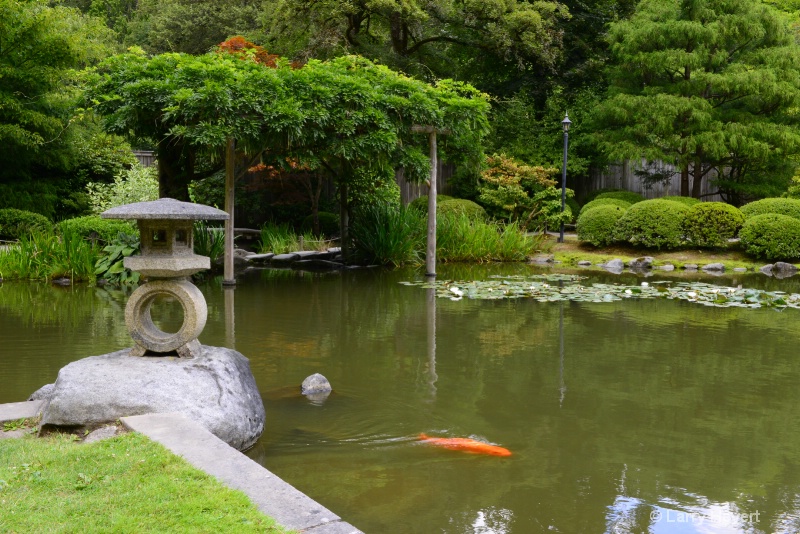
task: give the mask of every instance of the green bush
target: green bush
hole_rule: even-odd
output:
[[[611,198],[602,198],[593,200],[587,203],[580,209],[579,216],[590,209],[600,206],[615,206],[623,209],[623,211],[628,209],[632,204],[629,202],[623,200]]]
[[[157,167],[144,167],[138,163],[131,168],[123,171],[115,176],[113,183],[89,183],[85,186],[89,197],[92,211],[97,214],[118,206],[133,203],[156,200],[159,198],[159,189]]]
[[[611,188],[603,188],[589,193],[586,198],[586,203],[599,198],[613,198],[626,201],[632,204],[643,201],[644,197],[637,193],[621,189]]]
[[[471,219],[480,220],[485,220],[487,216],[485,209],[476,203],[466,199],[449,199],[437,204],[437,215],[456,214],[463,214]]]
[[[34,232],[45,232],[52,231],[52,223],[48,218],[40,214],[13,208],[8,208],[4,209],[0,209],[0,239],[15,240],[28,235]]]
[[[800,199],[784,198],[767,198],[749,203],[741,207],[741,211],[746,219],[763,214],[779,214],[789,216],[800,220]]]
[[[120,232],[132,235],[138,235],[138,230],[134,224],[128,221],[118,220],[102,219],[97,215],[91,215],[62,221],[56,225],[57,231],[62,234],[71,231],[84,239],[88,238],[97,237],[107,243],[115,240]]]
[[[320,211],[318,214],[318,218],[320,227],[320,231],[323,236],[328,237],[337,236],[340,232],[339,216],[333,213]],[[303,232],[310,232],[313,228],[313,215],[308,215],[303,221],[301,228]]]
[[[693,197],[680,196],[672,195],[670,196],[666,196],[659,198],[662,200],[667,200],[679,202],[687,206],[687,207],[691,207],[702,202],[698,199]]]
[[[741,246],[746,253],[757,258],[773,261],[778,260],[797,260],[800,256],[800,220],[787,215],[768,213],[750,217],[746,219],[739,233]]]
[[[590,243],[595,246],[600,247],[606,246],[616,241],[616,235],[615,233],[618,222],[624,215],[628,211],[626,207],[610,204],[603,205],[601,204],[582,212],[577,221],[577,235],[579,240]]]
[[[429,200],[427,195],[423,195],[413,200],[408,204],[408,208],[412,209],[417,210],[426,215],[428,211],[428,200]],[[450,200],[454,200],[454,198],[450,196],[446,195],[437,195],[436,199],[437,201],[437,209],[441,203]]]
[[[612,191],[604,192],[596,196],[595,199],[616,199],[625,201],[631,204],[635,204],[644,201],[645,199],[641,194],[630,191],[618,190],[620,191]]]
[[[619,221],[615,233],[618,240],[628,242],[634,245],[658,249],[679,247],[683,242],[683,224],[688,208],[681,203],[667,200],[655,199],[639,202],[630,207]]]
[[[723,202],[701,202],[689,207],[684,223],[686,238],[693,244],[700,247],[718,247],[725,246],[730,238],[734,238],[744,222],[744,216],[738,208]]]
[[[425,217],[419,210],[382,203],[361,205],[356,211],[350,225],[350,235],[353,241],[355,255],[360,261],[385,265],[398,265],[420,262],[420,252],[424,247],[424,241],[426,233]]]

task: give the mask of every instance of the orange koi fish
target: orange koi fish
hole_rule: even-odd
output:
[[[443,448],[477,454],[483,454],[497,456],[511,456],[512,454],[508,449],[499,446],[493,445],[468,438],[443,438],[431,437],[423,433],[419,435],[419,439],[426,442]]]

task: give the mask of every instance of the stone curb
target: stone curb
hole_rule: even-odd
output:
[[[224,484],[246,494],[261,512],[273,518],[284,527],[314,534],[364,534],[362,532],[237,450],[231,447],[199,425],[177,413],[159,413],[120,418],[126,428],[140,433],[161,444],[193,465],[218,479]]]
[[[45,401],[42,400],[35,401],[27,401],[14,403],[0,404],[0,424],[11,421],[17,421],[15,420],[37,417],[40,413]]]

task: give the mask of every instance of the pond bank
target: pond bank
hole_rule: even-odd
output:
[[[245,494],[261,512],[286,528],[316,534],[357,534],[362,532],[344,521],[338,516],[246,456],[226,444],[199,425],[178,414],[149,414],[122,418],[121,423],[129,430],[137,432],[162,445],[194,466],[212,476],[227,486]],[[41,409],[43,401],[0,404],[0,424],[21,419],[36,417]],[[11,436],[0,437],[21,437],[26,431],[16,429]]]

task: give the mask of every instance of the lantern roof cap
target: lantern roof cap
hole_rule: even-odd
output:
[[[191,220],[226,220],[230,217],[227,212],[205,205],[185,202],[170,198],[162,198],[157,200],[127,204],[110,209],[100,214],[101,218],[110,219],[128,219]]]

